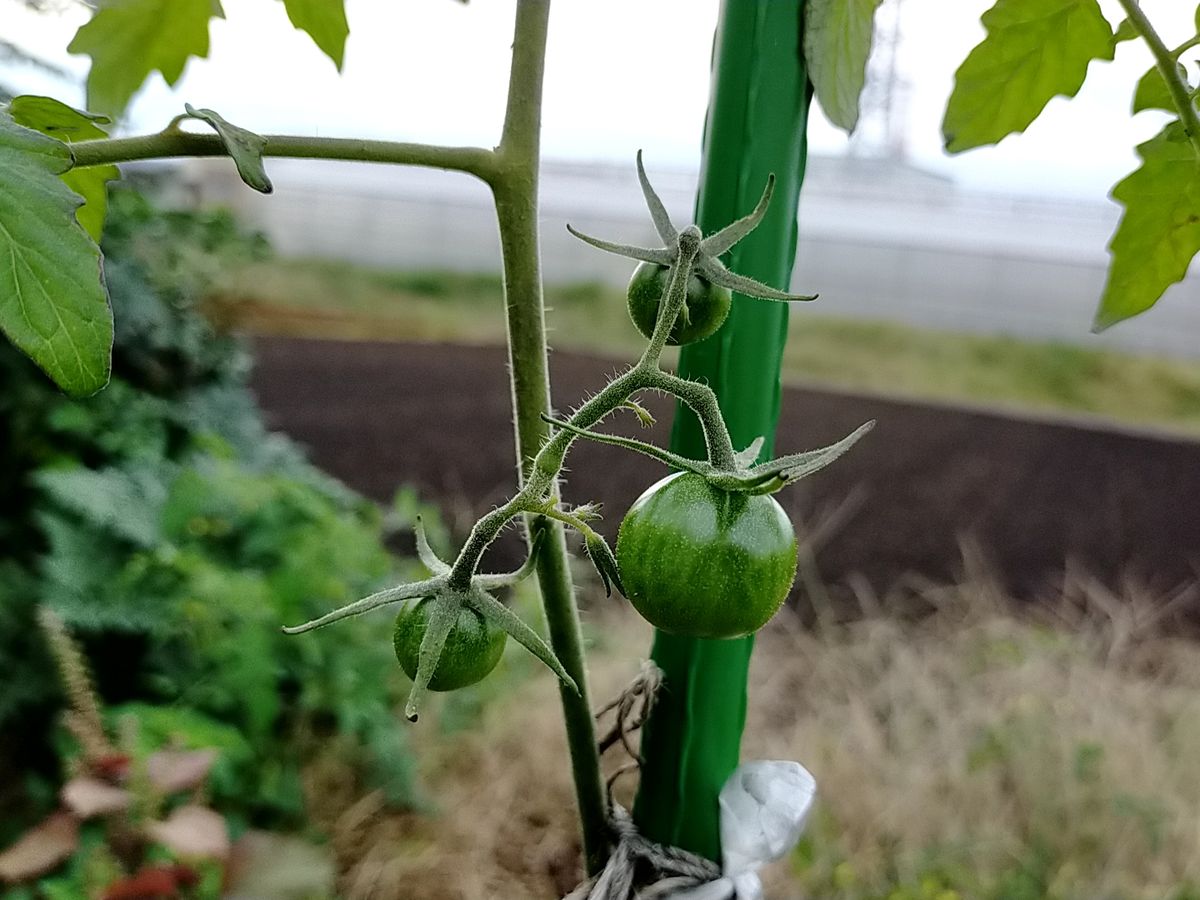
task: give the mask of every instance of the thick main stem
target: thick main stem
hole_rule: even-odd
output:
[[[1150,48],[1160,73],[1166,84],[1170,95],[1196,154],[1200,158],[1200,116],[1191,98],[1188,85],[1179,73],[1177,56],[1170,51],[1140,6],[1139,0],[1118,0],[1130,22]]]
[[[538,176],[542,90],[550,0],[518,0],[507,109],[498,155],[499,171],[493,183],[505,273],[505,293],[518,463],[522,480],[528,476],[532,459],[548,435],[542,416],[551,411],[538,230]],[[560,694],[579,809],[586,867],[590,874],[601,870],[608,854],[607,807],[588,692],[581,632],[562,523],[533,516],[528,523],[530,540],[542,531],[544,544],[537,561],[537,570],[551,646],[579,688],[579,694],[560,684]]]

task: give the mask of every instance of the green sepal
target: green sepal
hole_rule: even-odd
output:
[[[740,469],[748,469],[754,465],[757,460],[765,441],[764,436],[758,436],[745,448],[734,455],[735,464]]]
[[[543,415],[541,418],[548,423],[577,436],[586,438],[597,442],[621,447],[650,457],[673,467],[706,475],[712,469],[708,463],[689,459],[654,445],[634,439],[589,430],[577,427],[566,421]]]
[[[447,591],[437,595],[434,600],[428,626],[420,645],[417,671],[405,705],[405,716],[411,723],[418,720],[418,709],[439,662],[447,639],[462,607],[462,598],[455,593]]]
[[[500,574],[480,574],[473,577],[473,583],[485,591],[507,587],[511,587],[528,577],[535,571],[538,556],[544,543],[544,532],[538,531],[534,534],[526,559],[518,569],[512,572]]]
[[[266,172],[263,157],[266,141],[262,136],[230,123],[217,113],[208,109],[198,109],[185,103],[185,109],[188,116],[207,123],[216,131],[234,162],[240,177],[249,187],[266,195],[273,191],[273,186]]]
[[[439,558],[428,542],[427,534],[420,515],[417,515],[415,525],[415,540],[418,557],[423,564],[435,575],[447,575],[450,571],[450,566]]]
[[[717,471],[704,477],[710,484],[722,490],[752,494],[771,494],[826,467],[840,457],[875,426],[872,419],[835,444],[815,450],[780,457],[749,468],[743,471]]]
[[[499,627],[542,662],[570,689],[578,695],[579,689],[575,681],[568,673],[554,652],[536,632],[507,607],[482,589],[476,588],[469,593],[467,601],[471,607],[480,612],[487,621]]]
[[[416,582],[407,583],[380,591],[332,611],[322,616],[297,626],[283,626],[282,631],[287,634],[300,634],[317,629],[349,617],[360,615],[377,608],[417,597],[423,597],[440,592],[445,589],[447,578],[444,574]]]
[[[586,551],[601,579],[607,596],[611,596],[612,587],[616,587],[623,596],[625,592],[621,581],[615,555],[607,542],[602,535],[591,529],[584,535]]]

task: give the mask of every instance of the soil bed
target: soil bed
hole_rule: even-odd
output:
[[[882,593],[907,578],[953,581],[962,575],[964,543],[982,550],[983,562],[1015,596],[1030,597],[1060,583],[1064,570],[1081,571],[1115,589],[1134,583],[1162,592],[1194,579],[1200,563],[1200,505],[1188,499],[1200,496],[1200,442],[1082,422],[1024,418],[958,407],[899,401],[868,395],[787,386],[776,445],[781,452],[813,448],[836,440],[867,419],[877,419],[876,430],[839,463],[779,497],[795,521],[817,529],[815,573],[823,583],[840,584],[858,575]],[[442,504],[465,525],[512,492],[514,457],[505,351],[496,347],[258,338],[253,384],[271,424],[308,446],[316,463],[360,492],[385,502],[405,483]],[[663,467],[637,454],[584,441],[573,450],[564,493],[571,502],[602,501],[607,512],[601,528],[613,539],[622,512],[647,485],[664,475]],[[560,351],[551,360],[555,405],[564,410],[599,388],[620,362]],[[653,431],[641,431],[631,415],[620,414],[607,423],[608,429],[666,443],[673,403],[650,394],[642,401],[660,421]],[[511,533],[494,549],[494,567],[512,564],[520,553]]]

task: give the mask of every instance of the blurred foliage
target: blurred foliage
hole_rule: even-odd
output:
[[[410,758],[390,706],[389,685],[399,686],[386,624],[357,620],[301,638],[283,636],[279,625],[306,620],[374,589],[399,566],[383,547],[384,519],[377,508],[309,465],[294,444],[267,432],[246,385],[248,358],[238,343],[217,333],[197,309],[197,301],[231,267],[265,257],[263,240],[240,234],[227,214],[161,213],[134,192],[114,190],[103,250],[117,325],[112,384],[83,402],[68,400],[11,345],[0,346],[0,509],[0,733],[24,735],[0,748],[0,810],[13,805],[21,814],[0,816],[13,829],[51,802],[60,759],[51,750],[61,698],[50,657],[35,634],[37,604],[55,609],[86,649],[100,694],[114,716],[136,711],[147,742],[223,750],[212,783],[215,804],[259,826],[299,821],[303,809],[300,769],[318,748],[330,749],[398,803],[411,797]]]

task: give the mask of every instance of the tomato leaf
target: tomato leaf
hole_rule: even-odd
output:
[[[999,0],[981,17],[988,34],[959,67],[942,126],[947,151],[952,153],[998,142],[1009,134],[1024,131],[1054,96],[1074,96],[1083,84],[1089,64],[1095,59],[1113,59],[1116,39],[1096,0]]]
[[[266,141],[262,136],[230,123],[214,111],[207,109],[197,109],[188,104],[184,104],[188,116],[205,122],[212,126],[222,140],[243,181],[255,190],[268,195],[274,187],[266,173],[263,158],[263,151]]]
[[[289,20],[295,27],[308,33],[320,50],[333,61],[338,71],[342,69],[344,58],[344,48],[349,29],[344,7],[344,0],[283,0]]]
[[[1140,35],[1136,27],[1130,19],[1126,18],[1120,22],[1114,34],[1114,43],[1118,44],[1132,40],[1138,39]]]
[[[1141,111],[1152,109],[1159,109],[1174,112],[1176,108],[1166,81],[1157,66],[1152,66],[1138,81],[1133,101],[1132,112],[1136,114]],[[1187,83],[1187,73],[1185,67],[1177,62],[1177,69],[1182,79]]]
[[[209,19],[224,16],[219,0],[103,0],[91,19],[79,29],[68,47],[69,52],[91,56],[92,64],[87,81],[88,106],[117,117],[124,112],[130,100],[152,72],[160,71],[168,85],[174,85],[180,77],[188,60],[193,56],[205,58],[209,50]]]
[[[1200,163],[1179,120],[1169,123],[1158,135],[1137,147],[1143,165],[1115,186],[1111,196],[1126,207],[1109,246],[1112,261],[1094,327],[1097,332],[1151,308],[1169,287],[1184,278],[1193,257],[1200,251]]]
[[[108,381],[114,328],[104,285],[99,247],[74,218],[81,199],[58,178],[72,166],[67,145],[15,123],[7,113],[0,110],[0,329],[68,394],[84,397],[101,389]]]
[[[17,882],[28,880],[51,871],[71,857],[79,847],[79,828],[77,820],[67,812],[55,812],[37,826],[27,832],[12,845],[0,853],[0,881]]]
[[[112,122],[108,116],[77,110],[50,97],[23,95],[10,101],[9,112],[16,123],[65,142],[103,138],[108,136],[102,126]],[[62,180],[76,193],[83,197],[84,203],[76,212],[76,218],[95,241],[100,242],[107,208],[107,183],[120,177],[118,167],[110,165],[68,170],[61,175]]]
[[[160,844],[179,856],[188,859],[207,858],[223,860],[229,856],[231,845],[226,821],[220,814],[206,807],[191,804],[174,809],[165,820],[149,822],[145,829],[148,836],[156,843]]]
[[[859,100],[865,81],[867,64],[873,40],[874,16],[880,0],[809,0],[805,14],[804,51],[816,96],[823,110],[832,123],[849,132],[855,129],[859,115]]]

